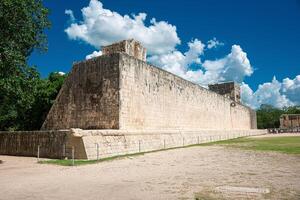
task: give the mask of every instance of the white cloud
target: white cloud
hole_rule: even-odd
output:
[[[214,38],[208,41],[206,45],[198,39],[194,39],[187,44],[189,48],[184,54],[176,48],[181,42],[176,31],[176,26],[172,25],[165,21],[156,21],[154,17],[150,21],[150,25],[145,25],[147,13],[140,13],[136,15],[122,15],[116,12],[103,8],[103,4],[97,0],[91,0],[88,6],[82,9],[82,21],[76,21],[72,10],[66,10],[65,13],[70,16],[71,24],[65,31],[70,39],[83,41],[99,49],[103,46],[125,39],[133,38],[141,42],[147,49],[149,54],[148,61],[166,70],[206,87],[208,84],[225,81],[234,81],[241,83],[242,97],[242,101],[247,105],[257,109],[262,104],[269,104],[278,107],[300,104],[300,74],[293,79],[286,78],[281,83],[275,78],[270,82],[261,84],[255,92],[244,82],[244,78],[253,74],[253,69],[245,51],[238,45],[232,45],[231,52],[222,58],[214,60],[204,60],[203,56],[205,51],[224,45],[225,44]],[[86,56],[87,59],[102,55],[102,51],[95,51],[91,54]]]
[[[293,79],[291,79],[287,78],[283,79],[282,88],[282,93],[289,97],[289,99],[299,105],[300,105],[300,75],[298,75]]]
[[[248,58],[247,57],[247,53],[243,51],[241,47],[238,45],[233,45],[231,49],[231,53],[224,57],[224,58],[212,61],[208,60],[203,63],[204,70],[211,73],[207,74],[212,81],[208,81],[210,82],[229,81],[235,81],[241,83],[244,79],[245,76],[251,76],[253,72],[253,69]]]
[[[141,42],[147,48],[150,55],[148,61],[162,68],[194,82],[204,85],[221,81],[228,81],[232,80],[242,82],[245,76],[250,76],[253,72],[252,68],[245,52],[237,45],[232,45],[231,53],[223,58],[214,61],[206,60],[203,64],[200,58],[204,53],[206,45],[199,40],[195,39],[188,43],[189,49],[184,53],[179,51],[176,47],[181,42],[177,34],[176,27],[164,21],[157,22],[154,18],[150,20],[150,26],[145,26],[146,15],[144,12],[134,16],[122,15],[116,12],[103,8],[103,4],[99,1],[95,0],[91,0],[89,6],[82,8],[83,21],[71,24],[65,31],[68,35],[70,39],[75,39],[82,40],[98,48],[102,45],[107,45],[120,40],[129,38],[133,38]],[[208,49],[217,47],[224,44],[214,38],[208,42]],[[95,51],[90,55],[86,56],[87,59],[99,55]],[[193,70],[189,69],[193,65]]]
[[[148,58],[148,61],[168,71],[178,75],[184,78],[188,78],[187,74],[189,66],[192,64],[199,64],[201,63],[200,54],[201,56],[204,52],[204,48],[205,46],[200,40],[196,39],[188,43],[189,49],[187,52],[183,53],[177,50],[171,52],[166,54],[154,55]]]
[[[209,84],[224,81],[235,81],[241,83],[245,76],[249,76],[253,73],[253,69],[248,59],[246,54],[239,45],[233,45],[231,51],[228,55],[223,58],[216,60],[207,60],[202,63],[199,56],[203,55],[205,45],[199,40],[195,39],[189,43],[189,50],[183,54],[177,50],[167,54],[151,56],[148,61],[182,77],[205,86]],[[189,66],[193,64],[197,65],[199,69],[191,70]]]
[[[86,60],[89,59],[100,56],[102,55],[102,51],[94,51],[93,53],[86,56]]]
[[[253,108],[257,108],[262,104],[266,104],[273,105],[273,106],[281,108],[287,106],[292,106],[296,103],[291,100],[291,96],[287,96],[283,91],[282,89],[285,87],[283,83],[279,82],[274,76],[272,82],[267,82],[259,85],[258,89],[254,92],[247,84],[243,83],[242,82],[241,89],[241,94],[242,102],[247,105]]]
[[[68,15],[69,15],[71,23],[72,22],[76,21],[75,20],[75,18],[72,10],[67,9],[66,11],[65,9],[65,14]]]
[[[208,41],[207,44],[207,48],[209,49],[216,48],[220,46],[223,46],[225,44],[219,41],[214,37],[214,38]]]
[[[65,72],[60,72],[62,71],[58,72],[57,73],[62,76],[65,75]]]
[[[103,4],[99,1],[95,0],[91,0],[88,7],[84,7],[82,10],[83,21],[71,24],[65,31],[70,39],[85,41],[98,49],[102,46],[107,45],[120,40],[133,38],[139,41],[148,49],[148,53],[153,54],[163,54],[175,50],[175,46],[181,42],[178,36],[177,37],[176,27],[165,21],[156,21],[153,17],[150,21],[149,27],[145,25],[146,15],[145,13],[141,13],[132,16],[126,15],[123,16],[116,12],[103,8]]]

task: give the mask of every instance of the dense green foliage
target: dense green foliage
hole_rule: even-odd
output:
[[[47,79],[40,79],[36,81],[35,90],[34,88],[35,93],[33,95],[34,98],[30,105],[32,105],[26,111],[23,116],[24,116],[24,120],[21,121],[23,122],[19,122],[20,128],[18,129],[25,130],[35,130],[40,129],[40,128],[46,117],[63,83],[66,76],[67,75],[62,75],[58,73],[51,73]]]
[[[271,128],[277,128],[280,126],[280,122],[279,119],[282,114],[300,114],[300,107],[298,106],[294,106],[281,109],[268,105],[261,105],[261,106],[257,111],[257,124],[258,128],[262,129]]]
[[[44,7],[41,0],[1,0],[0,3],[0,130],[23,130],[38,129],[45,114],[45,111],[49,109],[49,105],[57,93],[57,91],[61,84],[63,78],[53,74],[46,80],[41,79],[35,67],[28,66],[27,59],[34,49],[42,50],[46,50],[46,37],[43,32],[45,28],[49,28],[50,24],[48,17],[48,9]]]
[[[48,15],[48,10],[43,5],[41,0],[0,0],[0,56],[1,60],[0,65],[0,79],[7,78],[9,77],[14,79],[18,76],[23,79],[30,79],[36,75],[30,67],[29,69],[26,62],[28,57],[34,49],[46,50],[46,37],[43,32],[45,28],[50,28],[50,23],[47,17]]]
[[[18,79],[15,81],[19,81],[22,83],[22,87],[17,89],[23,90],[9,93],[9,90],[0,89],[0,102],[1,100],[0,109],[0,130],[38,130],[41,126],[59,91],[65,79],[66,75],[61,75],[58,73],[51,73],[48,78],[44,79],[40,79],[38,74],[35,75],[35,78],[26,80]],[[18,93],[22,95],[18,96]]]

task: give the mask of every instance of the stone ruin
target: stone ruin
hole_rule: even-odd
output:
[[[154,129],[159,130],[182,129],[186,130],[207,129],[216,129],[220,130],[229,129],[256,129],[256,121],[255,112],[249,108],[239,103],[234,109],[231,102],[240,103],[240,87],[234,82],[210,85],[208,90],[170,73],[146,63],[146,49],[142,47],[140,43],[134,40],[125,40],[102,48],[103,55],[86,61],[75,63],[44,123],[42,129],[45,130],[55,130],[72,128],[91,129],[112,129],[141,130]]]
[[[124,40],[107,46],[102,47],[102,51],[103,55],[107,55],[115,53],[126,53],[127,55],[135,57],[137,59],[144,61],[146,61],[146,50],[141,44],[141,43],[132,39],[128,40]]]
[[[220,83],[208,85],[208,86],[210,90],[222,95],[236,102],[241,103],[240,88],[239,84],[238,84],[234,82],[223,82],[225,83]]]
[[[75,147],[75,158],[94,159],[97,151],[97,156],[104,157],[182,146],[200,143],[206,138],[205,142],[233,138],[248,135],[264,134],[266,130],[257,130],[255,111],[240,103],[240,93],[239,86],[234,83],[226,83],[210,85],[209,90],[152,65],[146,63],[146,49],[138,42],[132,39],[122,41],[102,48],[103,55],[74,64],[45,120],[41,131],[27,132],[0,132],[0,154],[19,155],[35,155],[37,146],[44,146],[44,156],[57,158],[67,153],[61,149]],[[95,144],[99,145],[96,151]]]

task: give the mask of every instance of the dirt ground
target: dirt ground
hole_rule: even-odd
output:
[[[300,199],[300,156],[268,152],[259,152],[214,146],[194,147],[151,153],[140,156],[131,157],[89,165],[72,167],[67,167],[43,164],[36,164],[36,158],[4,156],[0,156],[3,162],[0,166],[0,200],[23,199],[37,200],[56,199],[94,199],[179,199],[233,199]]]

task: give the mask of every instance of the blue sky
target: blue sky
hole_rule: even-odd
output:
[[[133,36],[139,34],[126,29],[124,34],[114,32],[119,20],[123,23],[127,23],[126,19],[117,18],[110,24],[98,24],[96,33],[91,29],[88,35],[82,36],[79,30],[70,28],[73,23],[79,26],[89,23],[83,20],[82,8],[90,7],[93,13],[90,17],[92,18],[103,9],[116,12],[119,16],[129,15],[134,22],[138,20],[130,15],[135,14],[146,13],[147,17],[143,21],[142,29],[148,31],[149,26],[153,25],[150,21],[153,17],[158,22],[163,22],[169,27],[154,26],[167,36],[161,38],[150,31],[147,38],[137,35],[146,45],[151,46],[147,42],[163,40],[148,48],[152,51],[148,60],[159,66],[202,85],[209,84],[210,80],[221,81],[236,80],[242,84],[244,102],[249,106],[256,107],[263,103],[269,103],[278,107],[300,104],[300,78],[300,54],[300,0],[289,0],[285,1],[279,0],[268,1],[256,0],[247,1],[229,0],[224,1],[214,0],[197,1],[193,0],[179,1],[153,1],[149,2],[136,0],[94,1],[94,5],[102,5],[101,10],[93,9],[89,1],[55,1],[45,0],[43,4],[51,10],[50,19],[53,27],[46,31],[48,38],[48,52],[44,53],[34,52],[30,58],[30,63],[38,66],[40,72],[44,78],[51,72],[58,71],[68,72],[71,68],[73,62],[85,59],[87,55],[98,49],[95,47],[111,42],[113,38],[122,39],[128,35]],[[221,44],[208,49],[208,41],[214,38]],[[73,12],[75,20],[70,19],[70,15],[65,14],[65,9]],[[219,75],[203,74],[208,70]],[[171,59],[171,63],[164,63],[166,57]],[[246,57],[249,63],[239,63]],[[186,65],[181,69],[170,66]],[[111,35],[105,34],[104,30],[112,31]],[[158,50],[165,47],[171,47],[162,52]],[[164,40],[171,38],[168,43],[164,44]],[[191,54],[193,58],[186,56],[187,52]],[[192,74],[188,71],[194,71],[202,70]],[[227,70],[226,74],[220,72],[220,70]],[[94,19],[103,19],[97,15]],[[217,69],[220,63],[222,69]],[[192,48],[187,45],[190,41]],[[171,27],[176,27],[175,32]],[[69,32],[64,31],[69,28]],[[141,29],[137,28],[137,33]],[[276,75],[276,80],[272,78]]]

